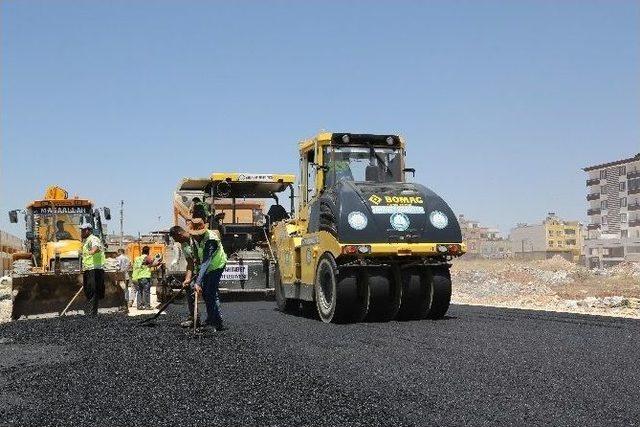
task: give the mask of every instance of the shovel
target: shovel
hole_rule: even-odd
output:
[[[147,325],[152,321],[156,319],[165,311],[168,306],[182,294],[185,288],[183,287],[182,287],[179,292],[170,298],[167,302],[162,305],[156,314],[149,318],[144,319],[138,323],[140,324],[138,325]]]

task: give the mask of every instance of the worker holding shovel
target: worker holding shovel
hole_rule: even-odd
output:
[[[220,307],[219,292],[219,284],[226,264],[227,258],[226,254],[217,233],[209,230],[206,224],[202,219],[194,218],[191,223],[191,227],[189,233],[195,242],[193,253],[193,258],[199,266],[199,271],[195,283],[195,292],[203,296],[207,311],[207,318],[204,324],[210,327],[215,331],[219,331],[224,330]]]
[[[186,320],[181,322],[180,326],[187,328],[190,328],[194,326],[194,320],[199,327],[200,319],[194,319],[194,310],[195,302],[193,284],[193,272],[196,268],[193,254],[196,243],[189,233],[183,228],[179,226],[174,226],[168,231],[173,240],[181,245],[182,252],[187,262],[186,273],[183,283],[183,289],[185,289],[186,293],[188,308],[188,316]]]

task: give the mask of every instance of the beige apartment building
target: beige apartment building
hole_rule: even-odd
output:
[[[555,213],[549,213],[545,219],[539,224],[519,224],[511,230],[510,237],[511,246],[514,258],[529,260],[536,260],[552,258],[557,255],[574,262],[580,262],[584,237],[583,225],[577,221],[569,221],[560,219]]]
[[[482,226],[478,221],[469,219],[461,214],[458,218],[462,233],[463,239],[467,246],[466,258],[507,258],[511,256],[511,246],[508,241],[502,237],[500,232],[497,228]]]
[[[611,266],[624,261],[640,261],[640,153],[633,157],[611,162],[587,167],[583,169],[588,175],[586,183],[587,189],[587,214],[589,218],[585,243],[585,255],[586,265],[592,268],[599,268]]]

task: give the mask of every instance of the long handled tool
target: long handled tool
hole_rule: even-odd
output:
[[[164,304],[161,307],[156,314],[149,318],[147,318],[139,322],[139,325],[142,325],[147,324],[156,319],[163,313],[170,304],[182,294],[185,288],[183,286],[178,293],[177,293],[172,297]]]
[[[195,296],[194,309],[194,322],[193,320],[194,333],[197,333],[197,327],[199,318],[198,313],[198,292],[196,291],[194,291]]]
[[[73,303],[83,290],[83,287],[81,286],[77,293],[76,293],[64,309],[60,314],[60,318],[61,317],[65,315],[67,311]]]

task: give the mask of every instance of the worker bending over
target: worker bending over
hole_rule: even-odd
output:
[[[150,302],[150,295],[151,279],[152,273],[151,269],[157,267],[162,263],[162,259],[158,257],[154,259],[149,255],[150,251],[149,245],[142,248],[142,254],[134,259],[133,270],[133,280],[136,285],[136,289],[137,293],[136,297],[137,301],[137,308],[141,310],[152,309]]]
[[[98,310],[99,300],[104,298],[105,293],[104,276],[104,269],[105,259],[104,248],[101,240],[93,234],[93,226],[89,223],[85,223],[81,225],[81,236],[83,240],[82,251],[83,285],[83,290],[88,302],[85,314],[92,317],[96,317]]]
[[[220,307],[219,292],[219,284],[227,261],[227,257],[217,233],[208,229],[207,225],[202,219],[194,218],[191,223],[192,225],[189,231],[195,242],[193,255],[196,265],[199,265],[199,270],[195,282],[194,288],[196,293],[203,296],[207,310],[207,318],[204,325],[212,327],[214,331],[224,330]]]
[[[195,303],[193,281],[194,277],[193,272],[197,269],[193,255],[196,242],[186,230],[179,226],[174,226],[168,231],[173,240],[181,245],[181,250],[187,263],[185,278],[183,282],[183,287],[185,290],[187,299],[188,315],[187,319],[179,323],[183,327],[193,327],[193,322],[196,321],[198,326],[200,326],[200,319],[194,319],[194,307]]]

